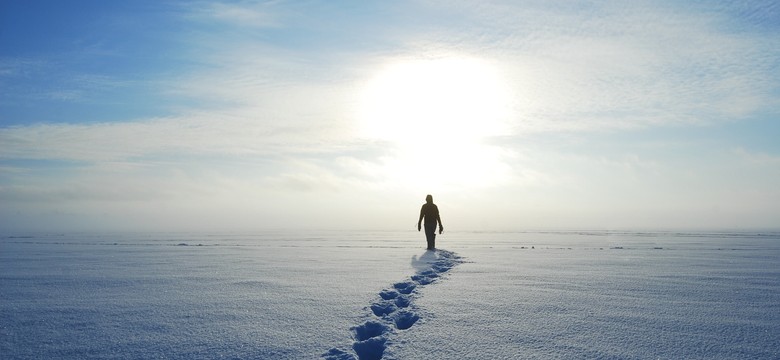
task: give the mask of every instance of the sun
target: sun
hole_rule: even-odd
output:
[[[386,160],[386,169],[394,179],[416,187],[441,188],[484,186],[497,182],[505,174],[506,166],[502,163],[499,149],[485,144],[487,138],[506,134],[510,100],[509,93],[496,67],[485,60],[463,57],[449,57],[437,59],[397,61],[384,67],[365,87],[360,104],[359,116],[362,137],[385,142],[394,149],[394,155]]]

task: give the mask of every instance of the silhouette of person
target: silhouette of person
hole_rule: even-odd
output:
[[[422,205],[418,222],[418,230],[419,232],[424,218],[425,222],[425,232],[427,243],[427,249],[431,250],[435,249],[435,241],[436,233],[435,233],[437,222],[439,226],[439,234],[441,234],[444,229],[440,217],[438,207],[433,202],[432,195],[426,195],[426,203]]]

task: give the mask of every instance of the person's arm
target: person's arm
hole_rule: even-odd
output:
[[[437,221],[439,225],[439,233],[440,235],[443,231],[444,230],[439,213],[438,214],[438,210],[437,213]]]
[[[421,224],[424,217],[424,204],[420,211],[420,214],[418,222],[418,231],[422,230],[421,229]]]

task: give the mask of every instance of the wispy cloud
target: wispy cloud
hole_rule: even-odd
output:
[[[512,123],[516,132],[640,127],[685,123],[706,123],[745,118],[757,112],[778,107],[776,70],[780,41],[777,37],[759,34],[749,36],[731,26],[719,12],[700,13],[689,7],[667,7],[651,4],[626,6],[608,2],[597,5],[543,5],[452,3],[427,2],[428,10],[419,13],[430,16],[440,10],[459,20],[437,20],[421,25],[412,18],[408,24],[399,23],[397,33],[382,33],[403,43],[397,48],[359,53],[306,54],[258,40],[255,36],[235,36],[224,39],[195,36],[198,61],[204,64],[187,73],[158,81],[166,95],[188,99],[184,104],[190,106],[181,116],[116,124],[74,125],[46,125],[3,130],[5,156],[50,156],[112,158],[111,154],[124,152],[135,156],[172,150],[200,152],[207,149],[232,149],[225,152],[264,152],[277,134],[314,133],[349,134],[361,85],[373,75],[370,69],[385,58],[403,54],[474,55],[494,59],[515,99]],[[282,3],[201,3],[188,13],[196,21],[210,21],[237,28],[250,26],[275,27],[293,26],[284,23]],[[123,87],[129,81],[97,75],[78,75],[71,80],[72,87],[54,90],[49,95],[64,100],[78,100],[84,93]],[[3,67],[3,73],[18,74],[22,65],[14,62]],[[359,32],[367,24],[343,24]]]
[[[710,126],[780,115],[780,39],[773,30],[779,7],[772,3],[732,3],[713,6],[650,2],[547,2],[412,1],[387,5],[364,5],[357,11],[323,3],[246,2],[190,2],[176,19],[183,30],[175,36],[183,51],[174,58],[182,65],[153,79],[78,70],[60,71],[56,62],[7,58],[0,60],[0,80],[4,89],[20,89],[9,84],[30,74],[53,76],[51,85],[12,95],[33,105],[45,98],[85,103],[85,116],[91,112],[89,100],[97,93],[127,94],[124,89],[148,87],[154,96],[164,97],[170,115],[144,116],[125,121],[65,119],[43,123],[0,127],[0,197],[19,206],[51,202],[46,209],[56,212],[59,206],[73,212],[89,203],[88,213],[98,212],[114,200],[143,213],[145,201],[157,207],[195,208],[198,201],[215,204],[210,216],[224,209],[267,215],[274,212],[261,204],[296,199],[316,208],[323,197],[345,198],[340,207],[359,206],[366,192],[391,203],[416,190],[437,174],[454,184],[447,194],[469,204],[494,201],[509,213],[569,209],[585,214],[596,206],[607,216],[611,209],[669,211],[679,207],[693,213],[710,206],[740,199],[727,191],[739,181],[697,186],[747,164],[754,176],[766,178],[760,189],[779,175],[760,166],[777,168],[774,152],[736,150],[728,161],[716,162],[718,151],[711,150],[701,159],[691,152],[674,159],[661,152],[663,141],[644,149],[625,149],[615,142],[609,150],[598,151],[597,140],[583,140],[581,146],[555,136],[574,133],[578,136],[680,126]],[[432,162],[394,143],[363,137],[358,109],[367,85],[385,65],[402,60],[430,60],[452,57],[478,58],[491,64],[509,94],[508,132],[473,144],[447,143]],[[467,180],[485,175],[502,179],[492,189],[479,188],[487,198],[477,201]],[[71,165],[40,170],[24,162],[36,160],[63,162]],[[750,199],[759,211],[773,208],[755,196]],[[137,105],[117,95],[118,109]],[[296,206],[279,205],[290,215]],[[110,211],[122,213],[121,206],[114,204]],[[463,213],[480,214],[464,205]]]
[[[188,116],[131,122],[87,124],[44,124],[29,126],[20,126],[0,129],[0,140],[3,144],[0,158],[11,159],[52,159],[94,162],[162,157],[197,156],[256,155],[271,156],[275,154],[328,152],[329,147],[337,150],[342,139],[334,139],[336,135],[314,125],[310,131],[300,128],[285,129],[283,124],[274,127],[250,117],[243,118],[229,115],[195,113]]]
[[[185,9],[186,13],[185,17],[197,21],[222,23],[234,27],[262,28],[271,27],[276,27],[281,25],[280,12],[278,5],[283,2],[277,1],[240,1],[231,3],[223,2],[203,2],[192,4],[188,4]]]
[[[774,70],[778,65],[780,39],[772,34],[747,30],[725,15],[728,9],[719,12],[682,5],[670,6],[654,3],[625,5],[616,3],[539,5],[517,4],[494,4],[475,6],[470,1],[447,5],[447,13],[456,12],[462,22],[451,24],[435,22],[410,44],[416,50],[451,48],[503,60],[507,80],[514,88],[518,99],[516,107],[519,126],[525,130],[540,129],[567,129],[618,128],[672,124],[710,123],[749,117],[771,104],[776,107],[778,76]]]
[[[775,170],[775,172],[780,176],[780,154],[776,154],[772,155],[765,152],[752,152],[740,147],[733,149],[734,154],[735,154],[749,163],[754,165],[765,166]]]
[[[39,72],[48,67],[49,67],[49,64],[43,60],[26,57],[0,57],[0,78],[26,77],[31,73]]]

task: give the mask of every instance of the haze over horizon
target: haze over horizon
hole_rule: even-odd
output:
[[[374,229],[414,229],[426,193],[435,196],[446,230],[509,230],[554,228],[621,229],[778,229],[780,222],[780,5],[773,1],[711,2],[427,1],[370,2],[128,1],[1,1],[0,7],[0,231],[213,231],[291,228]]]

